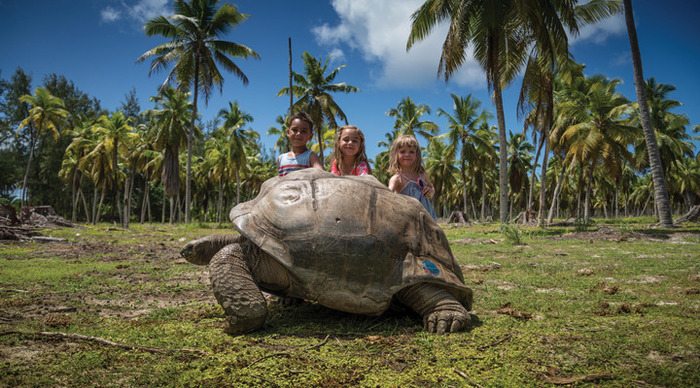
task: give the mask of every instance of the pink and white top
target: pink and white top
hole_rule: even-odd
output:
[[[370,175],[369,165],[363,161],[355,165],[349,175],[360,176],[366,175]],[[343,175],[337,165],[337,161],[333,160],[330,171],[332,174],[340,176]]]

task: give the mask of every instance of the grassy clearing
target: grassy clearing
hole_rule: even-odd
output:
[[[314,304],[286,307],[272,303],[266,327],[260,332],[234,337],[223,334],[223,313],[209,289],[207,268],[194,266],[179,258],[178,250],[190,239],[209,234],[230,232],[215,225],[180,226],[134,225],[129,231],[103,225],[72,229],[47,229],[44,234],[67,239],[65,243],[0,243],[0,361],[0,386],[163,386],[248,386],[541,386],[565,384],[615,386],[692,386],[700,380],[700,230],[697,226],[668,230],[648,229],[651,220],[629,219],[613,224],[589,226],[584,233],[571,228],[518,228],[518,246],[496,224],[465,227],[444,226],[454,253],[463,268],[466,282],[474,289],[474,325],[466,332],[443,336],[424,334],[419,318],[401,311],[391,311],[381,317],[366,317],[336,312]],[[27,333],[54,332],[85,335],[136,346],[129,350],[91,341],[52,338],[36,334],[7,334],[11,331]]]

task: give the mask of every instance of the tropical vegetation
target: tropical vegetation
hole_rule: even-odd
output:
[[[436,188],[435,205],[441,218],[459,210],[468,220],[508,222],[516,219],[546,226],[558,218],[574,218],[585,224],[593,218],[654,214],[665,227],[669,225],[665,211],[681,214],[700,202],[700,156],[693,143],[698,126],[692,127],[687,117],[674,111],[681,103],[673,99],[674,87],[652,77],[642,82],[643,98],[631,101],[617,91],[620,81],[601,74],[586,74],[585,67],[570,59],[566,33],[575,35],[583,25],[623,10],[619,2],[541,2],[541,12],[526,12],[515,2],[429,0],[414,13],[407,47],[423,39],[442,20],[451,22],[438,70],[447,79],[462,65],[464,51],[471,46],[486,73],[495,109],[469,94],[451,93],[452,106],[429,106],[408,95],[385,109],[395,124],[378,144],[380,152],[373,157],[373,172],[380,181],[387,183],[388,150],[393,140],[402,133],[419,135],[427,171]],[[244,102],[230,101],[216,117],[202,118],[197,107],[202,94],[206,103],[214,87],[223,88],[221,66],[247,85],[248,79],[231,58],[259,58],[248,46],[219,39],[221,35],[247,19],[233,6],[210,0],[178,0],[172,17],[159,16],[145,23],[147,35],[161,35],[170,41],[145,52],[139,60],[153,59],[151,73],[171,67],[162,86],[153,92],[152,108],[143,110],[133,91],[126,95],[122,106],[110,112],[60,74],[50,74],[32,91],[33,78],[20,68],[8,79],[0,79],[0,192],[5,203],[49,205],[74,222],[111,221],[128,228],[130,222],[223,222],[227,208],[255,196],[265,180],[276,175],[275,155],[287,151],[285,132],[287,112],[281,112],[272,128],[256,128]],[[338,80],[345,65],[330,68],[330,60],[302,52],[303,72],[292,72],[294,85],[280,87],[278,95],[292,95],[292,111],[306,110],[314,121],[315,137],[312,147],[325,160],[339,122],[350,121],[334,95],[360,92],[358,88]],[[524,122],[524,130],[506,133],[501,93],[519,74],[523,74],[518,111]],[[269,149],[259,139],[263,131],[277,139]],[[667,191],[668,205],[664,205],[663,191]],[[447,120],[441,129],[437,119]]]

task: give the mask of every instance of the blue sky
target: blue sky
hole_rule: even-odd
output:
[[[261,55],[261,60],[235,60],[250,80],[248,87],[226,72],[223,93],[214,92],[207,106],[200,102],[203,119],[210,120],[231,101],[238,101],[242,109],[255,117],[251,127],[261,133],[264,144],[271,146],[274,140],[264,134],[287,109],[288,97],[277,97],[277,92],[288,83],[287,37],[292,37],[294,70],[302,73],[301,54],[305,50],[317,57],[330,58],[332,67],[346,65],[337,78],[359,88],[360,92],[335,97],[351,121],[366,133],[368,154],[372,157],[379,151],[376,145],[393,126],[393,119],[385,114],[407,96],[432,108],[432,114],[426,117],[446,129],[446,121],[437,115],[438,108],[452,110],[450,92],[463,96],[470,93],[482,101],[482,106],[495,114],[495,109],[489,98],[484,75],[476,64],[469,60],[448,83],[436,78],[436,70],[445,28],[436,31],[406,54],[405,45],[410,24],[409,15],[421,4],[422,0],[301,0],[293,1],[240,0],[233,3],[250,18],[229,33],[225,39],[248,45]],[[130,89],[135,88],[142,109],[152,108],[149,99],[166,77],[165,71],[148,76],[149,63],[135,63],[137,57],[164,40],[143,34],[143,23],[154,16],[171,13],[173,2],[165,0],[0,0],[0,77],[8,79],[18,66],[32,75],[35,88],[50,72],[65,75],[81,90],[99,99],[104,109],[115,110],[120,106]],[[663,1],[633,1],[646,78],[655,77],[658,82],[675,85],[677,90],[669,96],[684,104],[675,112],[688,115],[691,125],[700,124],[700,27],[700,2],[672,0]],[[586,64],[586,75],[602,74],[624,81],[618,90],[630,99],[635,98],[629,47],[623,16],[619,15],[588,27],[570,41],[570,48],[577,62]],[[504,93],[507,128],[515,133],[522,131],[522,124],[516,119],[515,108],[520,83],[517,79]]]

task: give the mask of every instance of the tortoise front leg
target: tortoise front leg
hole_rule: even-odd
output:
[[[229,324],[225,331],[230,334],[239,334],[253,331],[262,327],[265,321],[267,313],[267,306],[263,295],[254,280],[246,260],[244,252],[240,244],[236,243],[224,247],[214,255],[209,265],[211,282],[215,297],[224,310]]]
[[[427,332],[442,334],[450,332],[455,332],[466,328],[470,320],[470,315],[463,305],[451,294],[444,289],[436,285],[428,283],[421,283],[403,289],[397,295],[399,301],[412,309],[422,316],[425,328]]]

